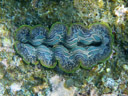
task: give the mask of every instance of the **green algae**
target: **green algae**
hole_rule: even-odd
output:
[[[123,24],[119,24],[116,22],[119,17],[115,15],[114,10],[117,6],[125,5],[123,6],[127,9],[127,5],[126,0],[108,0],[110,1],[101,0],[99,0],[103,2],[99,3],[98,4],[98,0],[72,0],[74,1],[78,1],[77,6],[72,4],[69,0],[60,0],[62,1],[56,0],[57,2],[49,0],[30,0],[3,0],[1,1],[0,2],[0,23],[4,25],[9,31],[11,35],[7,35],[5,30],[5,34],[0,33],[0,47],[3,47],[1,38],[8,37],[14,43],[12,39],[13,35],[12,35],[15,31],[17,28],[24,24],[33,25],[41,24],[45,26],[49,27],[56,22],[61,21],[69,25],[73,23],[71,22],[81,22],[87,25],[101,21],[103,21],[107,22],[112,29],[112,31],[114,35],[114,40],[112,54],[110,59],[101,64],[96,66],[89,70],[79,69],[74,73],[69,75],[62,72],[59,69],[55,68],[54,70],[50,70],[45,68],[38,65],[38,69],[37,67],[36,69],[34,65],[27,65],[22,62],[23,61],[18,62],[19,58],[18,56],[11,52],[6,52],[6,50],[4,50],[0,51],[0,64],[4,64],[3,59],[7,59],[8,68],[6,69],[6,73],[4,73],[4,77],[0,81],[4,87],[5,89],[4,95],[15,95],[20,96],[24,95],[26,96],[33,95],[37,95],[36,93],[31,90],[33,89],[28,89],[24,87],[26,85],[22,85],[22,90],[12,94],[11,90],[8,89],[11,84],[12,83],[18,80],[19,81],[26,82],[30,82],[30,81],[34,82],[33,79],[29,79],[26,81],[27,77],[28,79],[31,73],[32,78],[33,77],[38,77],[38,75],[40,79],[45,79],[48,81],[50,77],[54,76],[54,75],[58,74],[62,77],[67,80],[72,78],[75,82],[76,83],[72,85],[77,89],[76,93],[89,96],[91,93],[91,89],[95,89],[99,96],[102,95],[106,94],[107,95],[112,93],[115,92],[119,95],[127,95],[128,93],[128,83],[127,85],[128,72],[122,68],[123,64],[128,65],[127,61],[128,55],[128,42],[127,38],[128,34],[128,29],[127,25],[128,17],[125,17],[125,21],[123,21]],[[103,82],[100,82],[102,77],[102,76],[106,76],[108,78],[110,77],[115,79],[115,80],[120,82],[118,83],[119,87],[116,89],[111,90],[105,86]],[[47,82],[48,86],[48,88],[40,90],[45,93],[40,93],[43,95],[47,96],[47,95],[50,91],[51,88],[52,90],[52,86],[50,86],[49,82]],[[15,66],[9,61],[14,61],[19,63],[19,66]],[[33,87],[34,86],[30,83],[25,83],[23,84],[27,84],[31,87]],[[16,73],[20,74],[18,78],[16,74],[14,73]],[[35,81],[39,84],[39,79]],[[40,70],[38,71],[34,71],[35,69]],[[9,79],[14,78],[13,81]],[[97,82],[97,86],[96,87],[95,82]],[[10,75],[6,75],[10,73],[12,74]],[[101,4],[103,6],[98,6]],[[108,69],[111,71],[106,71]],[[74,9],[73,7],[75,7],[75,11]],[[122,83],[122,85],[119,84],[120,83]],[[16,57],[16,59],[13,58]],[[67,9],[68,6],[68,11]],[[1,26],[0,29],[1,31]],[[17,67],[18,69],[15,68]],[[19,70],[21,71],[16,71]],[[10,76],[13,75],[15,76]],[[124,88],[121,87],[123,86]]]

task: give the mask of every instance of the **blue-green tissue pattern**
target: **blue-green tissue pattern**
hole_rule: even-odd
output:
[[[95,65],[105,60],[110,56],[112,49],[112,37],[111,30],[107,24],[101,23],[97,23],[88,28],[86,28],[81,24],[76,24],[78,23],[73,24],[68,28],[65,24],[61,23],[56,23],[49,29],[39,25],[33,27],[26,25],[24,25],[17,29],[16,33],[15,34],[15,41],[16,39],[15,48],[16,52],[21,56],[26,63],[30,64],[35,64],[40,63],[44,66],[48,68],[53,68],[58,64],[61,69],[66,72],[71,73],[69,72],[73,72],[76,70],[81,66],[83,68],[91,68]]]

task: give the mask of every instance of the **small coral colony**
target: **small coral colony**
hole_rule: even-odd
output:
[[[15,37],[15,49],[18,54],[22,57],[25,63],[30,64],[36,64],[40,63],[45,67],[50,68],[54,68],[57,64],[61,70],[65,71],[63,72],[71,73],[78,69],[80,67],[84,68],[89,69],[96,65],[97,64],[106,60],[110,56],[112,49],[112,35],[111,30],[107,24],[103,23],[96,23],[87,28],[84,27],[84,25],[75,23],[68,27],[65,24],[58,22],[54,24],[53,24],[50,30],[47,28],[43,26],[39,25],[32,27],[28,25],[23,25],[16,30]]]

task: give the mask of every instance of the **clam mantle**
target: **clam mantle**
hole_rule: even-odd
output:
[[[91,68],[97,64],[106,60],[110,55],[112,51],[112,41],[113,43],[112,33],[110,28],[107,24],[103,23],[96,23],[89,26],[89,28],[84,27],[84,25],[75,23],[73,24],[68,28],[67,25],[63,24],[63,23],[58,22],[54,24],[53,24],[50,30],[47,28],[43,26],[39,25],[32,27],[28,25],[23,25],[16,30],[15,37],[15,48],[16,52],[20,55],[27,64],[36,64],[40,63],[44,66],[48,68],[53,68],[58,64],[60,68],[64,71],[68,73],[74,72],[76,70],[80,67],[85,68]]]

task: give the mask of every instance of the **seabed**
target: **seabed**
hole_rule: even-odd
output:
[[[128,1],[126,0],[0,0],[0,96],[128,96]],[[14,48],[14,42],[15,44],[14,36],[15,32],[21,25],[25,25],[34,26],[39,24],[49,28],[57,22],[62,22],[68,26],[74,23],[81,23],[87,26],[97,22],[103,22],[107,23],[110,27],[112,31],[114,41],[112,47],[112,53],[109,59],[102,63],[95,66],[91,69],[87,69],[79,68],[76,72],[72,73],[66,73],[61,70],[57,66],[53,69],[51,69],[41,66],[41,64],[35,65],[30,64],[26,64],[22,59],[16,52]]]

